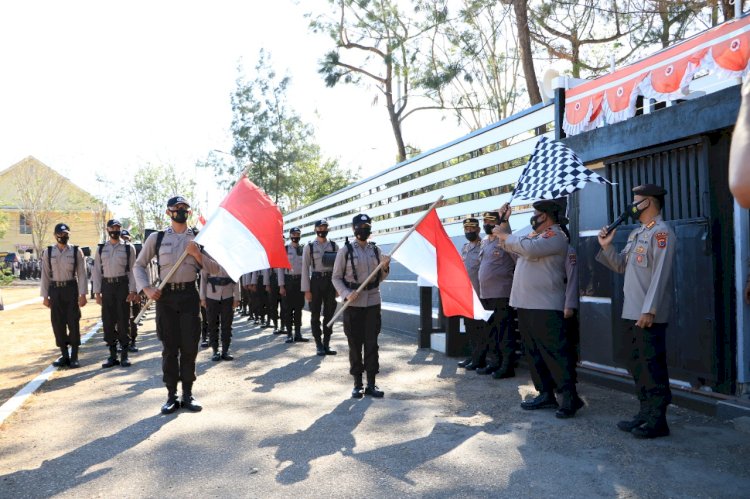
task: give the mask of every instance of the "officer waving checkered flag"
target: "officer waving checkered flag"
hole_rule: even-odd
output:
[[[542,136],[537,143],[530,159],[518,180],[511,199],[517,198],[526,200],[553,199],[560,198],[583,188],[586,182],[611,183],[604,178],[585,167],[583,163],[572,150],[561,143]]]

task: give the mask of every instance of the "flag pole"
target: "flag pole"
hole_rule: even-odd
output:
[[[414,231],[417,227],[424,219],[443,199],[443,195],[441,195],[424,213],[413,225],[396,245],[392,248],[390,254],[387,256],[393,255],[403,243]],[[383,265],[382,261],[361,284],[355,292],[359,294],[378,273]],[[345,301],[342,306],[334,315],[326,326],[331,328],[336,320],[350,304],[350,301]]]
[[[172,267],[162,282],[158,285],[158,290],[163,290],[163,289],[180,266],[184,260],[188,255],[187,249],[185,250]],[[141,310],[137,317],[134,320],[135,323],[138,323],[147,310],[154,301],[154,300],[150,298]]]

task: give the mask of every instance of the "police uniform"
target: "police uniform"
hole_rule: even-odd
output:
[[[669,433],[666,418],[666,410],[672,398],[669,382],[666,352],[666,331],[671,310],[672,284],[672,267],[677,237],[671,229],[658,214],[654,219],[632,231],[624,248],[619,254],[611,244],[597,254],[596,260],[618,273],[624,273],[624,299],[622,317],[627,323],[627,332],[631,350],[628,367],[633,376],[641,409],[632,421],[623,421],[617,424],[620,429],[633,432],[638,436],[662,436]],[[661,204],[667,191],[656,185],[649,184],[633,188],[633,194],[656,197]],[[636,323],[644,313],[654,315],[652,326],[645,328],[637,327]]]
[[[58,367],[64,366],[79,367],[78,352],[80,344],[80,315],[79,296],[85,299],[88,286],[83,253],[78,247],[69,245],[67,241],[46,248],[42,253],[42,272],[40,288],[40,294],[44,299],[48,299],[51,317],[51,322],[57,345],[61,349],[62,356],[53,364]],[[67,237],[62,235],[70,233],[69,225],[60,223],[55,226],[54,232],[56,236]],[[68,352],[68,346],[72,347],[70,352]]]
[[[232,335],[233,309],[234,302],[238,302],[240,298],[239,285],[231,278],[223,267],[219,267],[218,272],[212,272],[205,268],[201,271],[200,290],[200,300],[206,303],[206,308],[210,346],[213,350],[212,361],[227,360],[234,360],[229,353]],[[219,345],[219,326],[221,326],[221,341],[222,349],[220,354],[218,349]]]
[[[132,245],[120,240],[114,243],[110,240],[99,245],[94,256],[94,265],[92,269],[93,288],[95,295],[101,294],[102,323],[104,336],[104,340],[109,348],[110,356],[101,367],[108,368],[120,364],[124,367],[131,366],[128,359],[129,333],[129,317],[130,313],[128,300],[129,294],[136,292],[136,285],[133,273],[133,268],[136,258],[135,251]],[[107,228],[121,227],[121,223],[115,219],[107,221]],[[120,361],[117,358],[117,344],[118,340],[122,349]]]
[[[280,286],[284,285],[284,269],[280,268],[270,268],[262,271],[263,273],[267,296],[267,306],[268,320],[273,323],[273,334],[281,334],[284,332],[279,329],[279,308],[281,300],[280,290]],[[284,328],[282,321],[282,329]]]
[[[309,305],[311,316],[311,329],[316,343],[317,355],[336,354],[329,347],[332,328],[327,325],[335,313],[336,307],[336,290],[331,280],[334,263],[327,254],[333,256],[338,249],[336,244],[330,240],[320,243],[317,238],[304,246],[303,255],[301,289],[303,293],[309,292],[313,295]],[[314,223],[316,229],[324,225],[328,227],[327,220],[319,220]],[[323,314],[323,323],[321,332],[321,307]]]
[[[251,293],[248,288],[250,285],[251,273],[247,273],[240,276],[241,300],[241,316],[249,316],[248,321],[253,319],[251,303]]]
[[[484,366],[485,356],[486,341],[484,337],[484,321],[475,319],[468,317],[464,317],[463,319],[471,350],[471,355],[470,359],[459,364],[460,367],[464,367],[470,370]],[[479,255],[481,248],[481,237],[478,233],[475,241],[469,241],[465,243],[461,250],[461,256],[473,287],[478,296],[480,291],[479,278]],[[468,218],[463,221],[463,228],[472,228],[479,227],[478,219],[474,218]]]
[[[563,394],[563,403],[556,416],[562,418],[572,417],[583,405],[576,391],[575,367],[572,363],[563,324],[566,287],[565,262],[568,252],[569,240],[561,225],[557,223],[538,233],[534,231],[524,236],[512,234],[502,243],[505,249],[518,255],[509,304],[517,309],[519,325],[525,348],[525,353],[535,387],[539,394],[534,400],[522,402],[521,407],[528,410],[559,407],[553,392],[557,389]],[[564,200],[536,201],[533,205],[537,211],[560,220]]]
[[[479,273],[480,300],[485,309],[493,311],[490,320],[484,323],[485,351],[489,358],[486,367],[477,369],[478,374],[490,374],[497,373],[497,378],[505,378],[514,376],[513,359],[516,342],[512,311],[509,304],[509,300],[513,283],[516,255],[506,252],[497,237],[488,237],[482,241],[479,257],[480,262]],[[493,223],[487,225],[499,225],[501,221],[499,213],[495,212],[488,212],[483,215],[485,221]]]
[[[303,246],[298,243],[296,247],[292,244],[285,245],[285,248],[291,268],[286,269],[280,284],[284,285],[286,294],[283,300],[285,303],[284,309],[285,313],[284,320],[285,327],[288,335],[286,342],[291,343],[295,341],[307,342],[309,338],[304,338],[301,333],[301,324],[302,310],[304,306],[304,294],[301,289],[303,258]],[[293,233],[301,234],[301,231],[297,226],[289,230],[290,238]]]
[[[252,293],[252,302],[254,309],[255,323],[260,324],[264,327],[270,327],[270,318],[268,308],[268,294],[266,290],[266,284],[269,283],[267,269],[251,272],[250,283],[256,288]]]

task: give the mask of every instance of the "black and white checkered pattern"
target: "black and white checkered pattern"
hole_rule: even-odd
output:
[[[533,153],[522,173],[513,192],[512,198],[532,201],[542,199],[556,199],[567,195],[583,188],[587,182],[609,183],[607,180],[585,167],[583,163],[572,150],[561,143],[542,136],[536,145]]]

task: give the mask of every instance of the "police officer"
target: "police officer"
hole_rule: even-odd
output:
[[[251,273],[251,282],[252,302],[255,307],[255,324],[259,324],[263,328],[270,327],[270,316],[268,308],[268,293],[266,289],[266,285],[269,281],[268,269],[262,269]]]
[[[334,242],[327,239],[328,231],[328,223],[325,219],[314,222],[316,236],[315,240],[305,245],[303,252],[302,275],[301,289],[305,294],[305,300],[308,301],[311,314],[311,327],[316,345],[316,353],[320,356],[337,354],[329,347],[332,329],[327,326],[336,311],[336,290],[331,282],[333,267],[336,256],[337,246]],[[323,313],[323,325],[321,337],[321,306]]]
[[[196,276],[203,265],[210,272],[218,272],[219,266],[210,257],[202,254],[198,245],[193,242],[195,232],[186,225],[191,208],[188,202],[182,195],[168,199],[166,214],[171,218],[171,225],[167,230],[152,233],[145,242],[135,264],[134,271],[138,290],[142,290],[147,297],[156,301],[157,334],[163,345],[162,358],[163,380],[168,392],[167,402],[160,408],[163,414],[174,413],[180,406],[177,396],[177,383],[182,381],[182,407],[198,412],[203,408],[192,395],[192,389],[195,378],[195,364],[200,340],[199,295],[196,285]],[[147,268],[152,258],[156,258],[158,277],[163,280],[184,250],[189,254],[162,290],[151,285]]]
[[[282,290],[284,278],[284,269],[278,268],[270,268],[263,271],[267,301],[267,306],[268,320],[273,323],[273,334],[283,334],[283,320],[281,329],[279,329],[279,306],[286,289]]]
[[[340,296],[349,304],[343,313],[343,324],[349,347],[350,374],[354,377],[354,386],[351,398],[362,398],[365,394],[379,399],[385,395],[376,385],[376,376],[379,371],[378,339],[381,323],[381,298],[379,285],[389,274],[390,257],[381,253],[374,243],[368,242],[371,232],[371,218],[365,214],[360,214],[353,217],[352,227],[356,239],[354,243],[347,242],[337,253],[333,271],[332,282]],[[360,293],[356,291],[360,285],[375,269],[381,261],[383,265],[380,271]],[[366,371],[368,385],[363,389],[363,375]]]
[[[121,222],[116,219],[112,219],[107,222],[106,229],[109,236],[109,241],[98,245],[98,249],[94,256],[94,265],[92,271],[92,277],[96,302],[102,307],[102,322],[105,341],[109,349],[110,354],[108,359],[102,364],[102,368],[111,368],[117,364],[128,368],[131,364],[128,358],[130,303],[137,299],[136,286],[133,272],[136,256],[133,246],[121,240]],[[117,360],[117,343],[118,339],[121,347],[121,359]]]
[[[127,351],[135,353],[139,351],[136,345],[136,341],[138,333],[138,325],[134,319],[140,314],[141,306],[141,302],[144,296],[142,293],[137,293],[135,299],[130,302],[129,319],[130,341]],[[127,243],[131,243],[131,233],[126,229],[121,229],[121,239]],[[137,259],[139,252],[140,244],[136,244],[134,247]],[[134,277],[133,278],[133,282],[135,282]]]
[[[239,284],[234,282],[223,267],[219,266],[218,272],[211,272],[205,268],[201,271],[200,292],[201,305],[206,309],[210,344],[213,351],[212,361],[224,360],[228,361],[234,359],[229,353],[232,335],[232,326],[234,309],[239,303]],[[221,326],[221,355],[219,351],[219,326]]]
[[[516,255],[505,251],[494,231],[496,227],[504,234],[510,233],[510,226],[507,219],[501,219],[499,212],[487,212],[483,214],[484,231],[489,236],[482,241],[479,257],[480,262],[479,273],[480,299],[484,308],[493,312],[489,320],[484,323],[484,334],[488,361],[486,367],[477,369],[477,374],[491,374],[498,379],[514,377],[514,360],[516,341],[512,311],[509,304],[515,266]]]
[[[474,218],[465,218],[463,222],[464,233],[467,241],[462,248],[461,253],[464,264],[475,292],[479,295],[479,254],[482,242],[478,220]],[[483,335],[483,321],[467,317],[463,318],[471,350],[471,357],[459,362],[458,366],[472,370],[478,367],[484,367],[486,342]]]
[[[611,244],[616,230],[606,235],[606,227],[599,232],[598,239],[602,249],[595,259],[617,273],[624,273],[624,298],[622,318],[627,321],[627,332],[631,347],[629,367],[636,385],[636,394],[640,402],[640,411],[632,420],[618,422],[618,428],[631,433],[638,438],[654,438],[670,435],[666,419],[666,409],[672,399],[668,376],[665,338],[671,307],[672,271],[676,240],[674,233],[660,216],[667,190],[651,183],[633,188],[634,198],[629,210],[630,217],[642,224],[632,231],[623,250],[618,253]]]
[[[46,248],[42,253],[42,273],[40,291],[44,305],[50,309],[52,326],[56,341],[62,355],[52,364],[56,367],[68,366],[72,368],[80,367],[78,357],[80,342],[80,308],[87,304],[86,296],[88,287],[83,253],[78,247],[68,245],[70,229],[66,223],[58,223],[53,230],[57,244]],[[70,354],[67,350],[70,345]]]
[[[567,221],[564,215],[566,199],[537,201],[533,203],[534,213],[530,220],[532,232],[526,235],[507,234],[496,228],[495,232],[502,243],[503,248],[518,255],[509,304],[517,309],[519,324],[533,381],[539,395],[532,400],[521,402],[522,409],[530,410],[559,407],[554,392],[557,388],[562,394],[562,403],[555,414],[559,418],[571,418],[584,405],[576,390],[575,366],[571,361],[563,324],[565,301],[565,262],[568,252],[569,238],[565,225]],[[506,220],[510,216],[511,209],[507,202],[500,212]]]
[[[284,288],[285,294],[283,298],[285,303],[283,309],[285,314],[283,318],[287,335],[286,343],[301,342],[307,342],[310,340],[302,336],[301,331],[301,324],[302,310],[304,306],[304,294],[301,289],[303,258],[303,247],[299,244],[301,236],[301,231],[299,227],[292,227],[289,232],[290,242],[285,248],[291,267],[285,270],[282,283]]]

